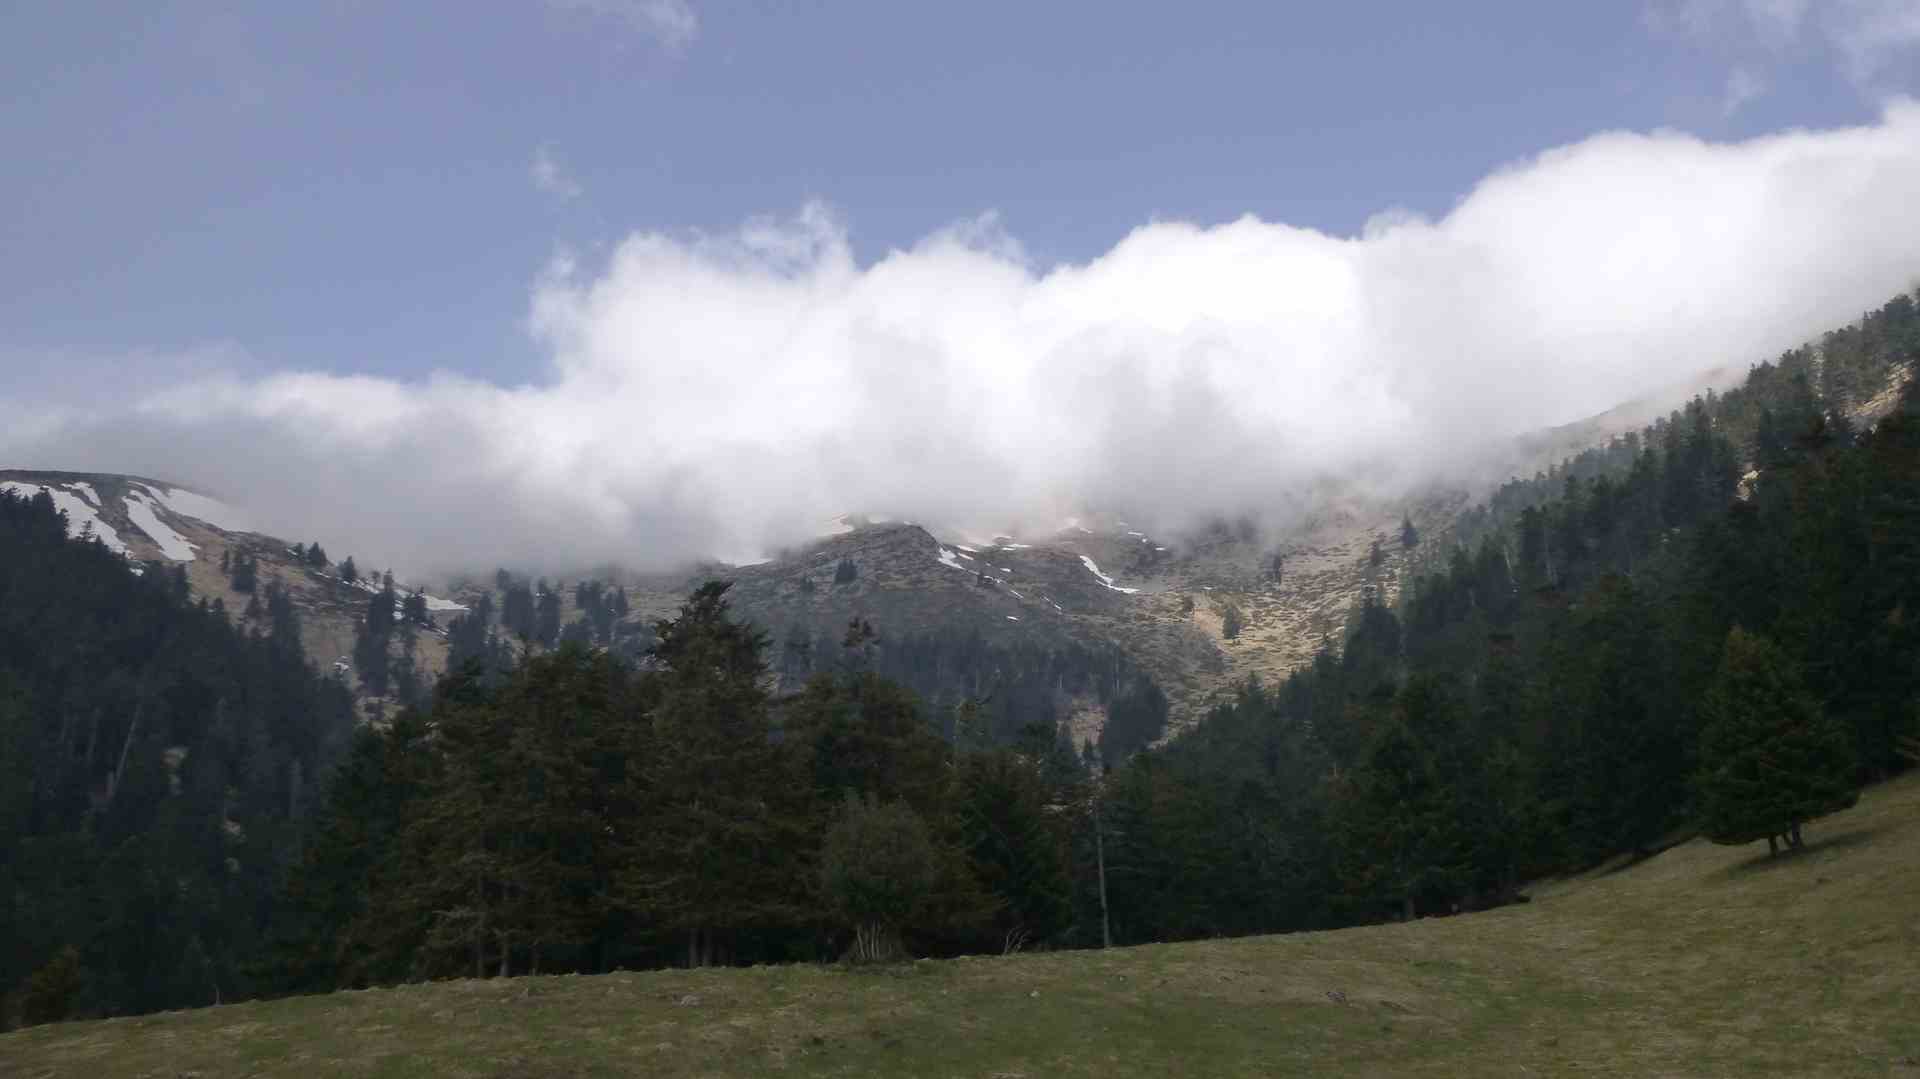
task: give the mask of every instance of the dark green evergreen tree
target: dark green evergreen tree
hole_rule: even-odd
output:
[[[1772,851],[1779,836],[1791,850],[1802,845],[1801,828],[1806,821],[1852,806],[1857,799],[1852,748],[1845,729],[1824,714],[1804,686],[1790,659],[1772,642],[1736,627],[1729,633],[1721,666],[1702,704],[1701,767],[1697,782],[1701,828],[1717,844],[1742,844],[1766,837]]]
[[[677,940],[690,967],[728,961],[757,932],[795,921],[805,904],[804,888],[812,875],[804,829],[812,814],[791,757],[773,739],[764,680],[766,639],[760,631],[731,617],[726,599],[728,583],[710,582],[697,590],[674,619],[659,622],[653,656],[659,668],[645,691],[651,751],[629,778],[630,797],[644,810],[618,834],[624,864],[614,901],[634,919],[642,919]]]

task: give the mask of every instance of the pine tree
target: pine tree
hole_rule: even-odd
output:
[[[375,696],[385,696],[391,684],[392,669],[388,645],[393,632],[398,600],[388,577],[388,584],[369,598],[365,617],[357,629],[354,653],[354,663],[363,685]]]
[[[1360,769],[1340,781],[1335,819],[1347,886],[1361,897],[1400,905],[1403,917],[1411,918],[1423,893],[1458,894],[1464,883],[1474,839],[1461,804],[1468,783],[1459,744],[1461,710],[1459,701],[1441,682],[1423,678],[1412,680],[1367,748]]]
[[[1772,851],[1781,836],[1790,850],[1801,846],[1801,826],[1811,819],[1852,806],[1859,796],[1853,778],[1854,759],[1846,730],[1825,714],[1808,692],[1789,658],[1769,640],[1736,627],[1728,635],[1721,666],[1702,703],[1701,772],[1697,780],[1701,826],[1713,842],[1734,845],[1765,837]]]
[[[1403,521],[1400,536],[1401,543],[1404,549],[1410,550],[1416,547],[1420,540],[1419,533],[1412,522],[1409,514],[1403,514]]]
[[[556,589],[541,589],[537,599],[534,639],[543,644],[552,647],[558,643],[562,626],[562,600],[560,592]]]
[[[1228,603],[1221,610],[1222,626],[1222,637],[1227,640],[1233,640],[1237,638],[1244,628],[1245,622],[1244,614],[1236,604]]]
[[[534,640],[537,623],[534,596],[530,587],[525,581],[511,581],[503,593],[501,615],[501,624],[508,632],[524,641]]]
[[[629,775],[627,794],[641,810],[619,835],[624,866],[614,902],[631,917],[678,937],[689,967],[725,961],[748,932],[791,923],[802,910],[809,813],[806,790],[782,745],[774,741],[764,686],[766,635],[731,616],[726,598],[728,583],[710,582],[698,588],[674,619],[658,623],[653,657],[658,665],[645,687],[650,752]]]
[[[235,591],[243,593],[252,593],[257,585],[257,558],[251,554],[243,551],[236,554],[231,563],[231,586]]]
[[[1002,952],[1048,941],[1068,928],[1072,917],[1072,886],[1068,864],[1068,829],[1050,813],[1054,795],[1033,763],[1008,750],[965,753],[958,762],[955,801],[955,837],[969,858],[973,876],[994,902],[991,924]]]
[[[833,581],[837,586],[851,583],[857,579],[858,573],[857,567],[851,558],[844,558],[838,563]]]
[[[329,560],[319,541],[315,541],[308,546],[305,558],[306,564],[317,569],[323,569],[329,564]]]
[[[353,556],[348,556],[340,565],[340,577],[344,582],[352,584],[358,581],[359,575]]]

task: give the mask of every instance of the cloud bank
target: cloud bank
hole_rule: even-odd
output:
[[[1385,212],[1351,238],[1248,218],[1213,226],[1147,223],[1087,264],[1035,267],[993,218],[959,224],[865,266],[852,256],[844,223],[819,206],[713,237],[637,232],[596,265],[556,261],[532,288],[528,328],[551,360],[541,383],[505,388],[448,372],[420,382],[295,372],[192,377],[113,400],[92,399],[0,433],[0,458],[24,466],[134,471],[199,484],[246,506],[278,532],[418,573],[508,565],[568,569],[609,560],[640,567],[704,556],[744,558],[811,535],[831,516],[850,509],[978,528],[1045,523],[1090,507],[1167,527],[1215,513],[1265,509],[1325,476],[1359,477],[1387,489],[1436,477],[1492,440],[1590,414],[1718,364],[1756,362],[1913,287],[1920,261],[1920,105],[1898,102],[1871,126],[1712,144],[1677,132],[1600,134],[1490,174],[1439,221]]]

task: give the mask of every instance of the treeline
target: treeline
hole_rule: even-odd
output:
[[[868,669],[916,694],[939,721],[942,736],[956,738],[955,719],[963,708],[971,709],[985,737],[993,744],[1012,744],[1030,737],[1033,730],[1065,731],[1073,707],[1095,704],[1108,715],[1094,751],[1102,760],[1118,761],[1162,737],[1170,708],[1161,688],[1118,647],[1074,641],[1021,638],[1010,642],[971,626],[926,628],[881,635],[861,645],[857,659]],[[783,685],[799,686],[817,674],[843,671],[851,660],[838,635],[824,622],[790,621],[774,647],[770,660]]]
[[[992,748],[975,712],[962,709],[952,741],[912,694],[859,665],[872,628],[855,625],[843,642],[852,659],[840,673],[814,676],[800,692],[777,699],[767,691],[767,638],[729,612],[724,583],[702,586],[674,618],[657,624],[650,661],[638,667],[577,645],[530,657],[495,685],[474,662],[442,681],[429,708],[404,711],[386,730],[364,729],[334,782],[302,861],[290,878],[267,962],[280,992],[322,990],[423,978],[830,958],[847,951],[946,953],[1073,940],[1073,842],[1085,790],[1081,768],[1039,727],[1024,746]]]
[[[572,587],[575,615],[572,621],[564,621],[563,584],[551,584],[544,578],[530,580],[501,569],[495,573],[495,589],[501,597],[496,605],[493,591],[482,593],[471,610],[453,618],[448,625],[449,669],[458,669],[476,661],[489,683],[498,683],[531,648],[550,650],[566,644],[602,648],[632,661],[641,658],[653,637],[630,619],[630,599],[624,587],[587,577]]]
[[[346,745],[353,715],[345,687],[317,676],[303,657],[293,605],[277,581],[263,583],[265,615],[249,633],[235,629],[221,605],[191,602],[183,569],[156,562],[136,567],[96,542],[68,539],[64,517],[43,491],[29,499],[0,495],[0,991],[17,1018],[129,1013],[236,999],[256,991],[245,965],[257,953],[282,873],[299,844],[297,823],[321,797],[325,776]]]
[[[1781,415],[1804,415],[1821,408],[1843,419],[1885,394],[1920,349],[1920,294],[1897,296],[1881,308],[1863,315],[1858,324],[1827,332],[1820,341],[1784,352],[1776,361],[1752,369],[1741,386],[1723,395],[1710,392],[1700,401],[1718,432],[1733,446],[1746,447],[1787,434],[1779,426]],[[1574,455],[1535,476],[1507,481],[1480,503],[1467,509],[1449,530],[1452,542],[1473,549],[1486,536],[1509,543],[1522,513],[1561,496],[1569,482],[1583,484],[1604,476],[1619,481],[1628,474],[1646,447],[1666,444],[1686,419],[1677,414]],[[1443,563],[1421,565],[1423,573],[1445,569]],[[1430,548],[1434,557],[1444,558],[1449,545]]]

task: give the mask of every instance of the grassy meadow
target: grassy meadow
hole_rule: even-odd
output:
[[[798,966],[447,982],[36,1028],[0,1036],[0,1074],[10,1077],[455,1076],[519,1079],[554,1076],[1179,1076],[1920,1075],[1920,774],[1867,791],[1857,808],[1810,825],[1806,852],[1769,860],[1763,844],[1727,849],[1695,840],[1635,866],[1537,887],[1534,903],[1481,914],[1324,933],[908,964],[880,970]]]

